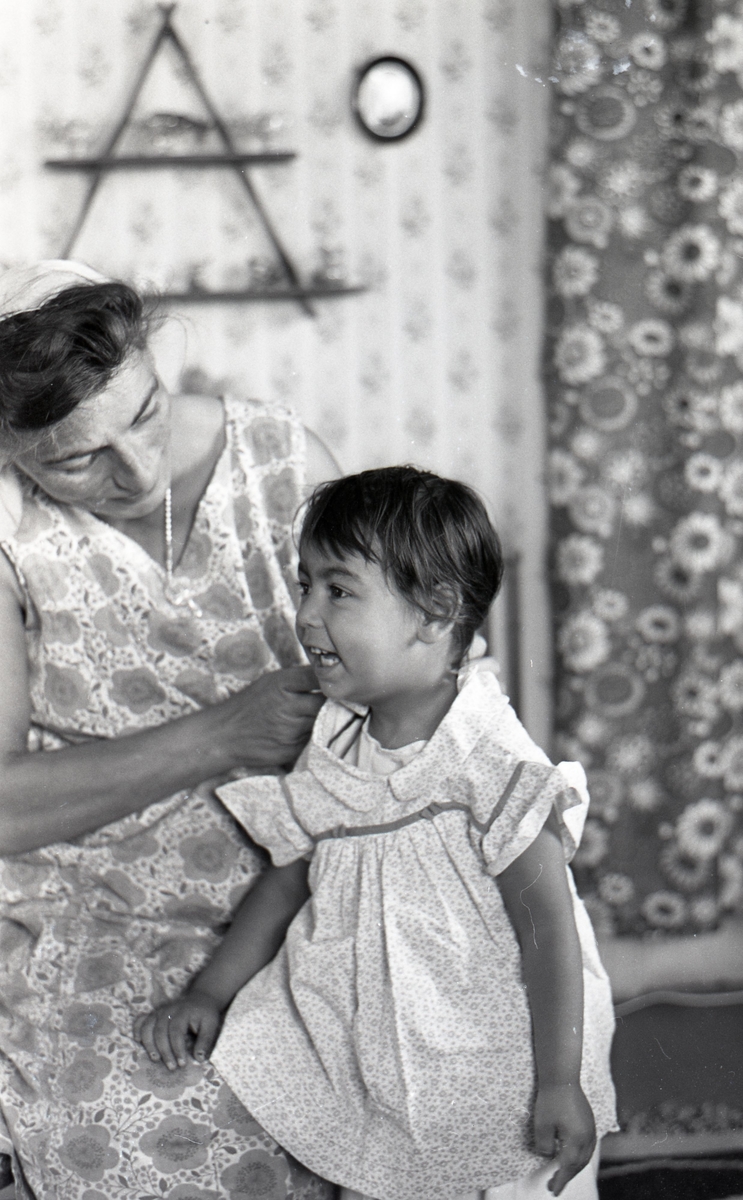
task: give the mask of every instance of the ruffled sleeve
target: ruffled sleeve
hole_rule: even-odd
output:
[[[216,794],[254,841],[269,851],[274,866],[284,866],[300,858],[309,856],[314,848],[314,843],[297,819],[290,790],[284,777],[258,776],[223,785],[216,789]],[[317,787],[312,777],[304,773],[307,785]],[[298,778],[296,771],[292,777],[293,786],[297,786]]]
[[[510,704],[508,696],[503,693],[498,677],[498,664],[492,657],[474,657],[469,658],[458,674],[457,686],[460,692],[469,685],[486,689],[490,711],[488,734],[490,742],[500,746],[521,759],[551,765],[551,761],[543,750],[531,737]]]
[[[489,874],[496,876],[503,872],[538,837],[553,807],[558,820],[566,861],[571,860],[579,844],[588,804],[584,770],[578,763],[563,763],[557,768],[539,763],[521,761],[516,767],[487,822],[472,824],[472,837],[477,840]]]

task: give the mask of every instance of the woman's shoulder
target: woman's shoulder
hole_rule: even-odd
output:
[[[218,396],[196,393],[179,393],[172,397],[173,402],[179,414],[182,414],[184,419],[195,425],[216,427],[223,421],[224,409],[224,399]]]
[[[220,444],[224,437],[225,411],[223,402],[218,397],[193,394],[183,394],[172,397],[172,410],[171,441],[174,473],[189,472],[205,458],[212,454],[212,448]]]
[[[305,430],[298,416],[293,410],[277,403],[228,395],[224,399],[227,421],[235,433],[235,445],[238,450],[247,454],[255,467],[266,468],[270,471],[290,463],[303,476],[306,450]]]
[[[305,427],[293,410],[275,402],[233,397],[229,394],[222,398],[208,395],[186,394],[176,398],[178,420],[183,422],[182,436],[195,446],[205,446],[228,421],[237,429],[239,442],[250,450],[255,464],[260,466],[290,460],[302,465],[306,483],[310,486],[340,476],[340,468],[323,441],[311,430]]]
[[[13,466],[9,465],[0,470],[0,591],[3,601],[10,601],[23,609],[27,601],[25,580],[18,560],[20,552],[19,537],[26,544],[33,542],[36,534],[43,533],[52,523],[51,518],[40,510],[39,491],[28,481],[24,482]]]
[[[23,608],[25,599],[16,570],[9,557],[7,547],[4,547],[0,537],[0,608],[11,600],[16,608]]]
[[[341,474],[340,467],[326,445],[312,430],[305,428],[306,450],[306,483],[311,487],[327,481],[339,478]]]
[[[21,522],[23,507],[23,494],[20,480],[13,466],[7,466],[0,470],[0,541],[14,537]]]

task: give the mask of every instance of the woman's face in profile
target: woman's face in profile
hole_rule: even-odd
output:
[[[49,496],[60,502],[80,506],[102,517],[113,520],[135,519],[153,512],[162,503],[170,478],[170,398],[159,379],[147,352],[133,351],[116,374],[101,392],[80,404],[70,415],[47,431],[31,450],[16,456],[15,465],[39,485]]]

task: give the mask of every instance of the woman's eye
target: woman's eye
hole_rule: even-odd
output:
[[[69,474],[79,473],[92,465],[96,457],[94,453],[77,458],[63,461],[54,465],[56,469]]]
[[[154,414],[156,407],[154,401],[151,401],[143,412],[138,416],[134,422],[134,426],[139,426],[142,424],[147,422]]]

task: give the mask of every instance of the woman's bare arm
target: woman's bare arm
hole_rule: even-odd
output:
[[[28,753],[26,749],[30,715],[28,668],[23,616],[15,578],[6,558],[0,553],[0,812],[0,855],[18,853],[81,835],[138,810],[181,789],[191,787],[241,765],[266,769],[292,762],[304,744],[323,698],[309,692],[317,685],[310,668],[296,668],[267,675],[226,701],[155,728],[123,737],[98,740],[53,752]]]

